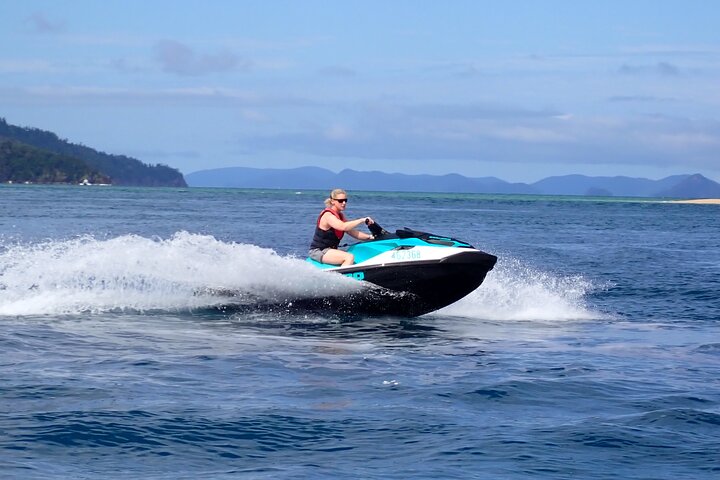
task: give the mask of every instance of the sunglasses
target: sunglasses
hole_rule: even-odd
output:
[[[345,203],[349,200],[346,198],[342,199],[332,199],[340,203]]]

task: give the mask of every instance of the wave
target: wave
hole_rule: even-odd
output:
[[[217,292],[233,292],[233,302],[279,301],[289,298],[348,294],[362,289],[359,282],[337,275],[327,275],[298,258],[280,256],[273,250],[252,245],[222,242],[211,236],[179,232],[168,239],[153,238],[131,235],[102,240],[89,236],[68,240],[55,240],[36,244],[6,246],[0,253],[0,315],[72,314],[86,312],[184,310],[220,305],[228,301]]]

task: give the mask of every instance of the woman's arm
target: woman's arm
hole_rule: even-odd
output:
[[[320,223],[320,227],[328,226],[328,227],[346,232],[352,236],[361,239],[352,233],[356,227],[366,222],[366,219],[370,224],[374,221],[369,217],[364,217],[344,222],[333,215],[329,212],[326,212],[322,217]],[[372,237],[368,235],[368,239]],[[355,232],[362,234],[362,232]]]
[[[371,235],[354,229],[347,232],[349,235],[359,240],[370,240],[375,238]]]

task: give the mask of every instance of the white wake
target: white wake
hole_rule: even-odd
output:
[[[133,235],[126,235],[108,240],[100,240],[87,236],[71,240],[53,241],[29,245],[4,246],[0,253],[0,315],[68,314],[86,312],[170,310],[184,310],[220,304],[227,301],[213,293],[226,290],[246,294],[249,301],[270,301],[278,299],[348,293],[361,289],[359,282],[337,275],[329,275],[311,266],[302,259],[279,256],[272,250],[252,245],[222,242],[210,236],[180,232],[167,239],[149,238]]]

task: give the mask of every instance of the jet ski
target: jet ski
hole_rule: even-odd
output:
[[[324,298],[324,307],[338,308],[355,313],[412,317],[422,315],[439,309],[458,301],[480,286],[487,274],[496,265],[497,257],[477,249],[468,243],[453,238],[405,228],[390,233],[374,222],[368,226],[375,239],[348,246],[346,250],[354,255],[355,261],[354,265],[342,267],[320,263],[310,258],[306,260],[316,267],[329,272],[341,274],[369,284],[368,294],[344,299]]]

